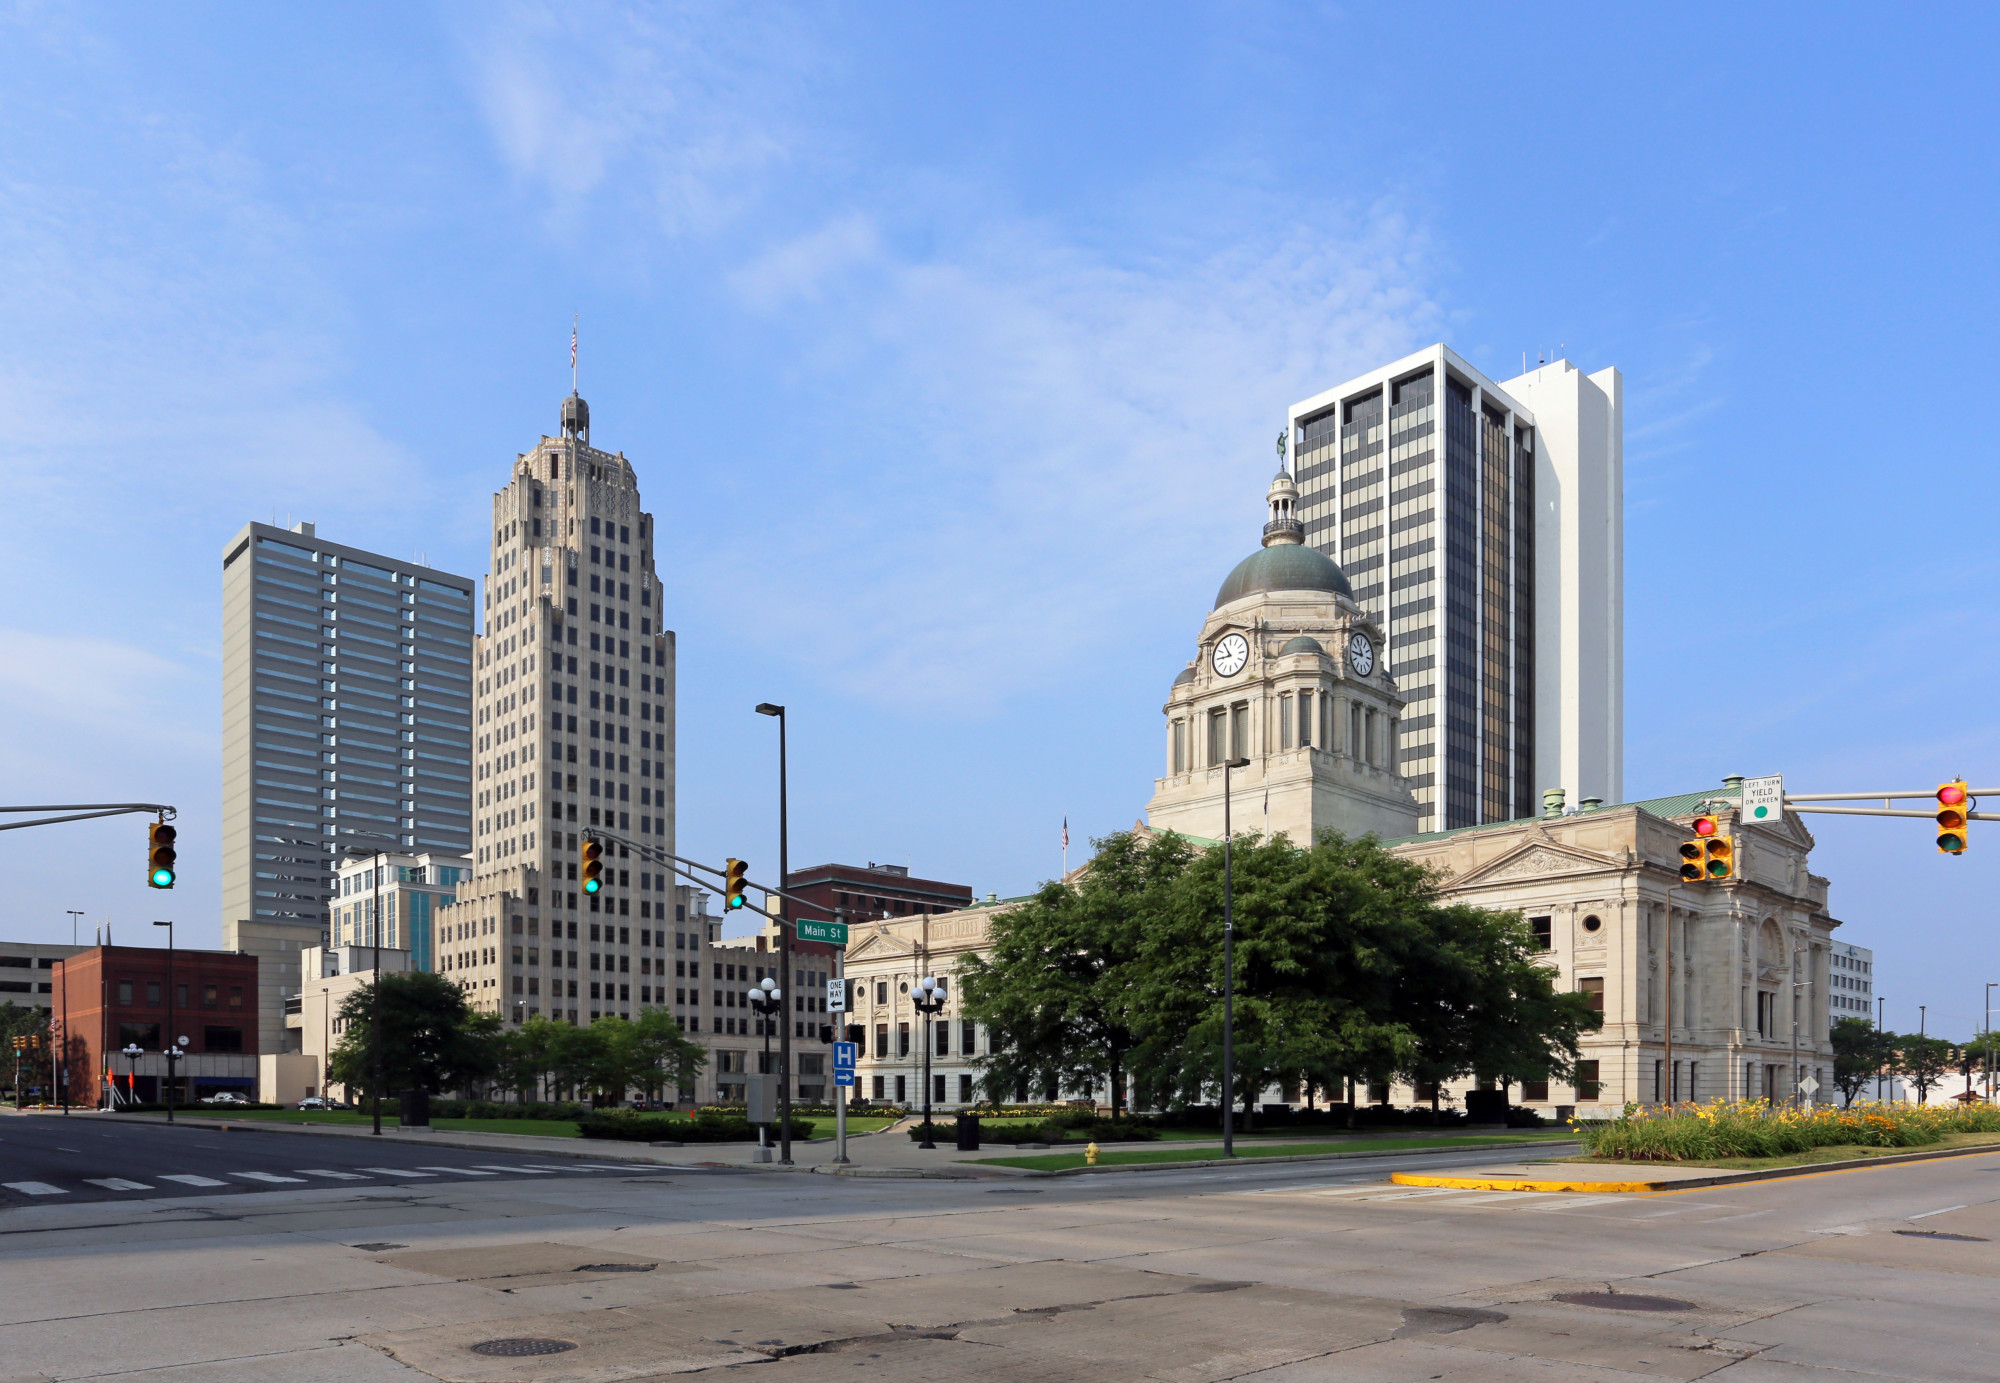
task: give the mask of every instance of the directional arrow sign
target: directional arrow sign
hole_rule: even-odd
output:
[[[1820,1084],[1810,1075],[1798,1082],[1798,1090],[1809,1097],[1816,1092]]]
[[[856,1086],[856,1072],[857,1044],[849,1042],[836,1042],[831,1045],[836,1086]]]
[[[800,940],[830,943],[836,945],[845,946],[848,942],[848,925],[843,923],[819,921],[801,918],[796,921],[796,934]]]

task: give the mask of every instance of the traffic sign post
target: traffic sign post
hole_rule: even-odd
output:
[[[1746,778],[1742,785],[1741,820],[1761,824],[1775,824],[1782,819],[1784,812],[1783,778],[1781,773],[1762,777]]]
[[[819,921],[800,917],[795,922],[798,940],[828,943],[844,947],[848,942],[848,925],[844,923]]]
[[[835,1099],[836,1119],[836,1163],[843,1164],[847,1161],[845,1153],[847,1090],[857,1084],[856,1069],[857,1043],[837,1041],[832,1044],[832,1058],[836,1095]],[[844,985],[845,981],[835,981],[831,983]]]

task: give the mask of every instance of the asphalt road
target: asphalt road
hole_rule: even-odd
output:
[[[917,1383],[941,1376],[973,1383],[1638,1383],[1715,1377],[1727,1383],[1984,1382],[1995,1377],[1991,1296],[2000,1272],[2000,1153],[1650,1195],[1540,1195],[1401,1188],[1384,1179],[1398,1158],[1036,1180],[896,1180],[619,1164],[361,1144],[353,1138],[118,1125],[95,1130],[73,1118],[0,1120],[0,1175],[74,1189],[0,1204],[0,1377],[223,1383],[564,1379],[626,1383],[753,1365],[766,1383]],[[497,1340],[562,1352],[547,1362],[491,1354]],[[1421,1158],[1426,1169],[1493,1158],[1493,1153]]]
[[[634,1172],[630,1164],[595,1164],[582,1148],[575,1159],[538,1154],[515,1156],[454,1148],[425,1149],[398,1142],[373,1143],[350,1137],[116,1121],[79,1113],[68,1116],[34,1116],[0,1119],[0,1209],[16,1205],[228,1195],[320,1186],[404,1185]]]

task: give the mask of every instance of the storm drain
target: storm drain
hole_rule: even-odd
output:
[[[1899,1229],[1892,1232],[1898,1235],[1930,1239],[1969,1242],[1991,1242],[1986,1237],[1940,1231]]]
[[[1603,1292],[1581,1292],[1557,1295],[1552,1299],[1569,1304],[1615,1310],[1653,1312],[1681,1312],[1697,1309],[1693,1303],[1684,1300],[1636,1294]]]
[[[1394,1334],[1394,1338],[1408,1338],[1416,1336],[1453,1333],[1471,1328],[1479,1324],[1505,1322],[1508,1318],[1505,1313],[1478,1308],[1430,1307],[1413,1307],[1402,1310],[1402,1324]]]
[[[585,1264],[572,1270],[576,1272],[651,1272],[659,1265],[653,1263],[622,1263]]]
[[[578,1347],[575,1342],[543,1338],[505,1338],[481,1342],[470,1347],[472,1353],[488,1356],[515,1357],[550,1355],[571,1351]]]
[[[349,1246],[359,1251],[378,1252],[406,1248],[405,1244],[386,1242],[373,1242],[356,1244]]]

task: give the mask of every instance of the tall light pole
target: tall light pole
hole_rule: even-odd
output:
[[[782,1013],[785,990],[768,976],[746,991],[746,999],[749,1005],[760,1017],[764,1032],[763,1074],[770,1075],[770,1035],[774,1016]],[[768,1149],[768,1125],[760,1125],[760,1149]],[[764,1151],[759,1160],[768,1162],[768,1151]]]
[[[1221,1097],[1224,1156],[1234,1158],[1233,1129],[1234,1121],[1233,1080],[1234,1076],[1233,1027],[1233,850],[1231,811],[1231,771],[1249,766],[1248,756],[1224,760],[1225,858],[1224,938],[1224,1017]]]
[[[67,1024],[67,984],[70,971],[65,963],[61,1001],[61,1038],[58,1047],[60,1064],[51,1075],[57,1081],[62,1108],[65,1117],[69,1114],[68,1079],[70,1065],[67,1046],[68,1033]],[[72,947],[78,944],[79,919],[84,914],[79,910],[66,910],[72,919]]]
[[[932,1075],[931,1062],[935,1039],[932,1023],[934,1015],[941,1011],[946,1002],[946,981],[933,976],[926,976],[921,980],[912,996],[913,1007],[922,1015],[922,1038],[924,1046],[923,1123],[924,1136],[918,1147],[926,1149],[934,1149],[932,1126]]]
[[[1992,1017],[1992,992],[2000,982],[1990,982],[1985,985],[1985,1019],[1983,1032],[1986,1050],[1985,1055],[1987,1098],[1990,1105],[1993,1098],[1993,1062],[1991,1021]]]
[[[166,927],[168,931],[167,1002],[166,1038],[163,1042],[163,1052],[166,1056],[167,1076],[167,1114],[169,1123],[174,1121],[175,1111],[174,1097],[175,1061],[172,1053],[175,1049],[174,1035],[175,1023],[174,923],[170,921],[156,921],[152,925]]]
[[[780,960],[779,986],[789,994],[793,989],[791,972],[792,936],[788,918],[789,905],[783,890],[789,890],[786,716],[786,707],[773,703],[759,703],[754,709],[758,714],[776,717],[779,730],[779,889],[777,902]],[[789,1119],[791,1103],[790,1070],[792,1023],[787,1017],[780,1031],[779,1077],[780,1164],[791,1165]]]
[[[1877,1098],[1879,1104],[1884,1098],[1884,1082],[1886,1075],[1886,1065],[1885,1054],[1878,1049],[1878,1089]],[[1879,1039],[1884,1024],[1886,999],[1878,995],[1878,1010],[1876,1030]]]
[[[348,852],[351,856],[372,855],[373,915],[371,933],[373,944],[373,972],[370,987],[370,1033],[369,1040],[371,1075],[372,1136],[381,1136],[381,1093],[382,1077],[380,1027],[380,988],[382,977],[380,962],[382,920],[381,885],[385,852],[378,846],[349,845]]]
[[[1790,995],[1791,999],[1791,1064],[1792,1086],[1791,1102],[1795,1108],[1799,1106],[1802,1093],[1799,1088],[1802,1079],[1798,1056],[1800,989],[1811,987],[1811,980],[1799,980],[1799,958],[1810,953],[1804,948],[1795,948],[1792,955]]]

